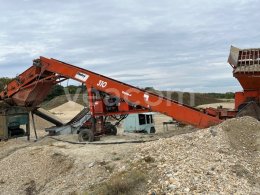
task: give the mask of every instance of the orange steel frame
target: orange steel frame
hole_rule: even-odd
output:
[[[199,128],[205,128],[223,122],[218,116],[213,116],[196,109],[187,105],[182,104],[176,101],[165,98],[130,85],[79,67],[56,60],[43,57],[40,57],[31,67],[17,77],[18,78],[8,84],[6,90],[0,94],[0,99],[5,100],[10,99],[19,105],[28,106],[37,106],[46,96],[50,90],[50,86],[42,84],[45,82],[52,86],[65,79],[73,79],[85,84],[88,90],[90,109],[93,116],[100,116],[120,114],[127,114],[131,113],[152,111],[161,113],[169,116],[182,123],[192,125]],[[143,109],[127,109],[111,113],[95,113],[95,96],[92,91],[94,89],[103,92],[112,96],[118,97],[126,103],[137,105]],[[40,100],[37,101],[38,97]]]
[[[235,109],[238,110],[239,106],[245,102],[254,101],[259,103],[260,101],[260,73],[249,74],[247,73],[235,73],[234,76],[235,77],[237,78],[244,90],[242,91],[244,92],[236,92],[235,97]]]
[[[233,72],[233,76],[238,80],[244,91],[235,93],[235,110],[239,110],[240,108],[239,107],[249,102],[255,102],[260,105],[260,78],[259,65],[260,50],[259,48],[243,49],[236,48],[232,46],[231,45],[230,55],[228,61],[234,70]],[[240,69],[241,70],[237,71],[236,70],[240,68]]]

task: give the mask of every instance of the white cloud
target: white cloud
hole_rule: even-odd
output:
[[[41,55],[54,58],[71,63],[134,85],[143,86],[153,86],[163,89],[191,89],[195,91],[215,91],[236,90],[240,87],[238,83],[232,76],[232,70],[226,62],[231,44],[241,47],[260,47],[260,43],[255,41],[260,38],[260,25],[254,20],[260,16],[258,9],[260,2],[255,0],[234,0],[228,1],[224,0],[214,1],[202,0],[194,1],[170,0],[152,1],[138,0],[113,0],[109,1],[93,0],[86,1],[82,0],[71,1],[67,0],[25,1],[14,0],[10,1],[1,1],[0,13],[0,54],[1,76],[17,74],[26,69],[31,60]],[[10,71],[10,67],[17,72]]]

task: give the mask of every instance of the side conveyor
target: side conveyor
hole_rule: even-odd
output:
[[[48,121],[57,126],[62,126],[66,124],[60,119],[56,116],[48,111],[42,108],[38,108],[34,110],[33,113],[34,114],[42,118],[47,121]]]

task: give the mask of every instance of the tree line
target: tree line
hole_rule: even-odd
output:
[[[46,101],[48,101],[58,96],[66,94],[65,93],[65,92],[71,94],[82,93],[86,92],[86,87],[81,85],[79,86],[73,85],[65,86],[65,87],[61,85],[56,85],[54,86],[53,86],[51,91],[49,95],[46,97]],[[235,94],[232,92],[228,92],[224,93],[197,93],[195,94],[199,94],[202,96],[214,98],[219,99],[234,99]],[[0,80],[0,91],[4,90],[5,86],[15,78],[1,77]],[[147,87],[143,89],[153,92],[158,92],[158,90],[157,90],[152,87]]]

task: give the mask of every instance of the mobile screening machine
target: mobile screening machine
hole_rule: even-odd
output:
[[[236,93],[236,105],[234,110],[216,109],[211,108],[199,110],[192,107],[141,89],[85,69],[54,59],[44,57],[34,60],[32,66],[18,76],[6,86],[5,90],[0,93],[0,100],[11,107],[20,107],[25,109],[29,112],[34,112],[49,93],[53,86],[68,79],[73,79],[82,83],[86,86],[88,95],[89,109],[90,117],[85,117],[84,128],[77,130],[83,140],[93,141],[94,133],[99,125],[102,133],[106,132],[112,134],[116,134],[116,125],[129,114],[135,113],[158,112],[172,117],[174,120],[200,128],[204,128],[221,123],[223,119],[234,117],[238,115],[246,115],[247,111],[241,114],[242,110],[246,108],[252,111],[248,105],[254,104],[254,108],[259,108],[259,85],[260,87],[259,48],[257,54],[252,50],[245,51],[237,49],[238,54],[234,54],[234,48],[231,48],[231,54],[229,61],[234,69],[234,75],[239,81],[244,89],[243,92]],[[107,116],[111,116],[118,121],[115,125],[107,122]],[[253,60],[254,65],[259,68],[252,71],[243,67],[251,66]],[[1,137],[6,137],[6,134]]]

